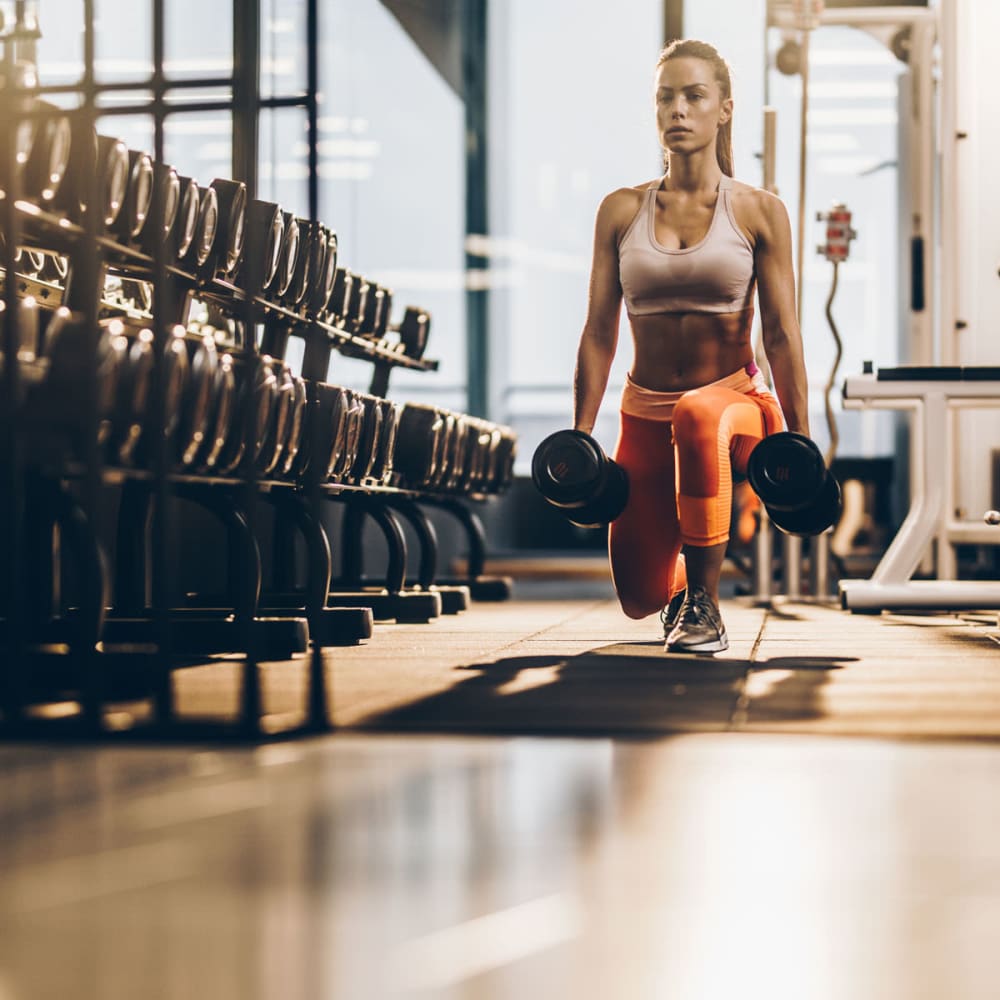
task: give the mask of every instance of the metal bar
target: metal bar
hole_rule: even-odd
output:
[[[310,220],[317,221],[319,217],[318,161],[318,89],[319,85],[318,52],[319,24],[318,0],[307,0],[306,36],[307,58],[307,119],[308,141],[308,203]]]
[[[171,628],[169,603],[172,592],[169,570],[169,554],[172,538],[169,510],[170,491],[168,483],[169,465],[165,436],[159,431],[167,421],[165,359],[168,335],[165,316],[165,304],[171,293],[167,286],[166,251],[160,232],[156,232],[153,238],[153,324],[155,355],[157,360],[152,399],[153,429],[150,462],[153,475],[153,504],[150,535],[152,620],[157,649],[153,687],[154,712],[157,723],[166,726],[173,722],[174,712],[171,679]],[[165,37],[165,0],[153,0],[153,85],[154,161],[164,162],[165,82],[163,68]],[[156,225],[163,214],[164,193],[162,185],[154,184],[150,217]]]
[[[684,0],[663,0],[663,39],[667,43],[684,37],[683,17],[684,9]]]
[[[841,605],[845,610],[872,611],[886,609],[916,608],[946,610],[1000,609],[1000,585],[997,581],[963,580],[910,580],[898,583],[880,583],[870,580],[840,580],[839,587]]]
[[[8,648],[0,659],[0,703],[8,726],[18,724],[23,718],[25,677],[23,671],[25,604],[23,589],[24,540],[21,525],[25,506],[22,443],[17,425],[20,376],[17,354],[19,343],[17,282],[7,281],[4,288],[3,341],[5,360],[3,375],[4,397],[0,404],[2,416],[2,443],[5,459],[0,465],[0,501],[6,500],[2,530],[5,553],[6,629]],[[20,238],[20,220],[15,207],[18,185],[14,142],[7,141],[3,153],[3,167],[9,189],[2,205],[3,257],[5,274],[13,274],[16,267],[15,255]],[[0,121],[6,135],[12,135],[21,100],[14,73],[14,45],[8,41],[4,46],[5,99],[0,104]]]
[[[488,154],[487,67],[488,47],[487,38],[488,0],[468,0],[461,5],[463,85],[465,113],[466,155],[466,236],[486,236],[489,231],[488,192]],[[489,334],[489,289],[483,282],[476,288],[468,281],[466,293],[468,408],[470,414],[487,417],[489,406],[490,339]],[[488,258],[466,251],[466,274],[486,274]]]
[[[800,34],[800,71],[802,92],[800,110],[800,142],[797,253],[796,277],[797,281],[797,316],[800,326],[802,321],[802,308],[804,283],[804,257],[806,237],[807,144],[810,30],[803,30]]]
[[[165,79],[166,89],[188,89],[233,87],[233,77],[204,77],[206,78]],[[141,80],[94,83],[93,89],[96,94],[153,89],[153,76]],[[73,83],[44,85],[38,88],[39,95],[58,94],[78,94],[82,86],[80,82]]]
[[[233,0],[233,58],[234,76],[232,110],[233,122],[232,177],[246,184],[248,197],[256,198],[258,174],[259,110],[262,105],[260,94],[260,0]]]
[[[885,6],[883,7],[852,7],[844,8],[826,7],[816,15],[819,26],[867,26],[935,23],[939,17],[936,9],[907,6]],[[787,29],[797,29],[800,25],[799,15],[791,8],[772,11],[770,23],[774,26]]]
[[[260,78],[260,0],[233,0],[233,57],[234,77],[233,100],[233,177],[246,183],[248,197],[256,197],[258,173]],[[263,707],[255,614],[246,610],[236,612],[241,645],[246,654],[242,672],[240,708],[240,726],[247,736],[257,736],[260,732]],[[242,481],[238,496],[249,534],[253,535],[256,527],[257,473],[255,466],[255,415],[253,405],[245,407],[242,431],[246,450],[239,473]],[[242,304],[241,315],[248,338],[246,375],[250,391],[255,384],[259,363],[255,334],[257,317],[253,296],[247,293]],[[254,275],[245,278],[245,288],[255,288]],[[255,254],[250,267],[260,266]]]

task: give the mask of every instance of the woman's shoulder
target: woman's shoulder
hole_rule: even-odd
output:
[[[787,225],[788,215],[784,202],[775,194],[763,188],[733,179],[731,185],[733,210],[741,224],[755,234],[770,231],[775,226]]]
[[[598,212],[599,216],[610,222],[629,224],[640,206],[649,187],[657,183],[655,179],[632,186],[618,188],[605,195],[600,204]]]
[[[775,194],[763,188],[755,186],[732,178],[731,183],[731,190],[734,203],[742,204],[747,210],[752,210],[772,218],[777,214],[788,214],[783,201]]]

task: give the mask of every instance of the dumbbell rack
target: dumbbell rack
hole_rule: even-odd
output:
[[[175,715],[171,671],[219,652],[243,656],[239,722],[197,731],[265,735],[258,662],[310,651],[306,732],[328,728],[330,715],[322,649],[369,637],[374,617],[424,621],[465,606],[470,585],[484,597],[506,597],[505,581],[482,578],[483,524],[454,494],[481,500],[510,482],[513,442],[492,472],[464,475],[465,458],[451,462],[450,480],[390,477],[391,454],[382,457],[383,477],[325,477],[314,456],[303,472],[283,478],[261,474],[258,463],[263,438],[277,440],[275,417],[260,421],[261,375],[282,358],[290,335],[306,340],[302,382],[309,397],[299,415],[308,425],[301,444],[307,457],[325,432],[316,416],[334,353],[369,359],[374,367],[368,406],[383,411],[390,372],[398,367],[431,372],[438,362],[411,357],[388,340],[358,335],[357,317],[288,306],[251,291],[261,285],[257,259],[250,256],[234,280],[198,273],[168,261],[162,239],[148,251],[101,233],[94,211],[79,224],[20,197],[12,145],[0,167],[8,181],[1,212],[4,281],[4,394],[0,443],[8,457],[0,490],[8,568],[5,581],[6,618],[0,625],[3,732],[33,732],[54,722],[28,713],[31,704],[66,694],[82,705],[70,729],[105,734],[108,699],[152,698],[152,735],[193,734]],[[218,340],[241,374],[242,405],[227,441],[242,454],[221,475],[202,468],[180,469],[166,428],[185,398],[172,377],[183,353],[189,364],[199,348],[188,334],[176,335],[192,296],[209,305],[244,337]],[[101,410],[100,350],[107,347],[107,319],[114,313],[122,323],[120,336],[135,350],[135,327],[148,326],[148,405],[142,417],[142,464],[108,461],[107,414]],[[179,497],[211,512],[226,530],[229,585],[222,601],[189,594],[185,607],[172,600],[168,556],[176,531],[171,502]],[[27,359],[22,350],[26,326],[47,314],[47,337],[61,306],[72,314],[74,375],[69,400],[32,375],[38,366],[56,371],[55,357]],[[297,531],[305,538],[305,587],[295,590],[296,566],[276,557],[274,591],[264,595],[256,520],[261,501],[276,508],[275,535]],[[420,504],[439,506],[456,516],[470,539],[470,579],[443,586],[437,579],[435,531]],[[387,580],[373,586],[362,576],[361,524],[372,517],[390,542]],[[322,512],[330,500],[345,504],[342,579],[331,586],[332,558]],[[19,272],[18,250],[22,245],[66,261],[62,283]],[[153,310],[104,298],[108,274],[152,285]],[[113,573],[100,534],[101,509],[109,487],[121,490]],[[406,582],[406,545],[400,518],[412,525],[421,549],[417,579]],[[71,609],[60,606],[65,564],[76,573],[77,602]],[[160,219],[162,193],[154,187],[150,216]],[[92,94],[79,117],[93,121]],[[90,178],[89,204],[97,204],[96,178]],[[260,323],[265,331],[259,346],[253,333]],[[293,551],[276,537],[276,553]],[[47,113],[29,110],[26,116],[44,120]]]

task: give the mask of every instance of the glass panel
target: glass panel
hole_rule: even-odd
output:
[[[261,64],[260,83],[262,96],[266,97],[291,95],[304,92],[307,84],[306,23],[306,3],[302,0],[261,0]],[[320,4],[319,16],[322,20],[326,15],[328,5]]]
[[[260,199],[279,203],[283,209],[303,218],[309,218],[308,192],[308,163],[307,116],[304,109],[286,108],[271,110],[262,110],[259,117],[259,168],[258,187]]]
[[[95,41],[95,74],[98,82],[127,82],[148,80],[153,73],[152,56],[152,14],[150,0],[96,0]],[[43,5],[48,16],[49,0],[44,0]]]
[[[509,0],[490,6],[490,117],[491,237],[484,249],[490,258],[493,416],[512,424],[520,432],[519,471],[527,471],[533,449],[545,435],[570,423],[572,412],[571,385],[578,339],[585,315],[594,219],[600,200],[613,189],[650,180],[661,170],[653,116],[652,76],[662,31],[661,0],[622,0],[616,5],[575,0]],[[617,399],[631,355],[630,337],[623,323],[618,354],[595,434],[606,448],[613,446],[617,430]]]
[[[204,187],[214,178],[232,178],[232,116],[226,111],[177,114],[169,116],[166,120],[164,130],[164,153],[166,161],[175,167],[180,174],[193,177]]]
[[[165,72],[168,79],[183,79],[229,77],[232,73],[233,29],[232,4],[199,0],[168,0],[166,5]]]
[[[76,83],[83,76],[83,49],[84,29],[82,0],[45,0],[36,6],[41,37],[37,44],[38,68],[39,81],[43,86]],[[14,3],[6,3],[0,6],[6,25],[14,22]]]
[[[98,118],[96,123],[97,133],[118,138],[125,143],[128,148],[153,154],[154,142],[154,122],[151,115],[144,114],[140,115],[109,115]]]
[[[95,76],[98,82],[141,82],[149,79],[152,73],[152,25],[150,0],[95,0],[94,44],[95,48]],[[84,25],[82,0],[42,0],[37,4],[39,25],[42,35],[38,45],[39,76],[43,86],[78,82],[83,74]],[[4,10],[5,23],[12,23],[14,13]]]
[[[462,101],[378,0],[343,0],[322,5],[320,30],[321,108],[319,142],[320,218],[337,231],[344,265],[394,290],[392,322],[398,322],[407,303],[426,309],[433,318],[427,357],[441,360],[439,373],[393,371],[390,388],[392,398],[429,401],[465,409],[464,145],[464,111]],[[334,374],[337,379],[363,388],[371,375],[371,368],[335,359]]]

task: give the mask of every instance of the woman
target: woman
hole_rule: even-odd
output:
[[[664,48],[656,65],[656,126],[665,155],[665,176],[649,183],[613,191],[598,209],[587,316],[579,346],[574,384],[574,427],[589,433],[593,428],[616,349],[622,299],[627,307],[634,343],[634,359],[621,400],[620,434],[613,457],[627,470],[630,485],[629,504],[610,528],[609,545],[614,582],[624,613],[636,619],[664,608],[666,651],[713,653],[729,648],[719,609],[718,583],[729,535],[733,472],[744,473],[749,453],[764,435],[786,428],[808,435],[807,388],[800,332],[796,316],[790,228],[786,210],[778,197],[732,179],[731,127],[733,108],[729,67],[712,45],[684,39]],[[751,337],[755,286],[760,306],[763,340],[778,400],[770,393],[754,361]]]

